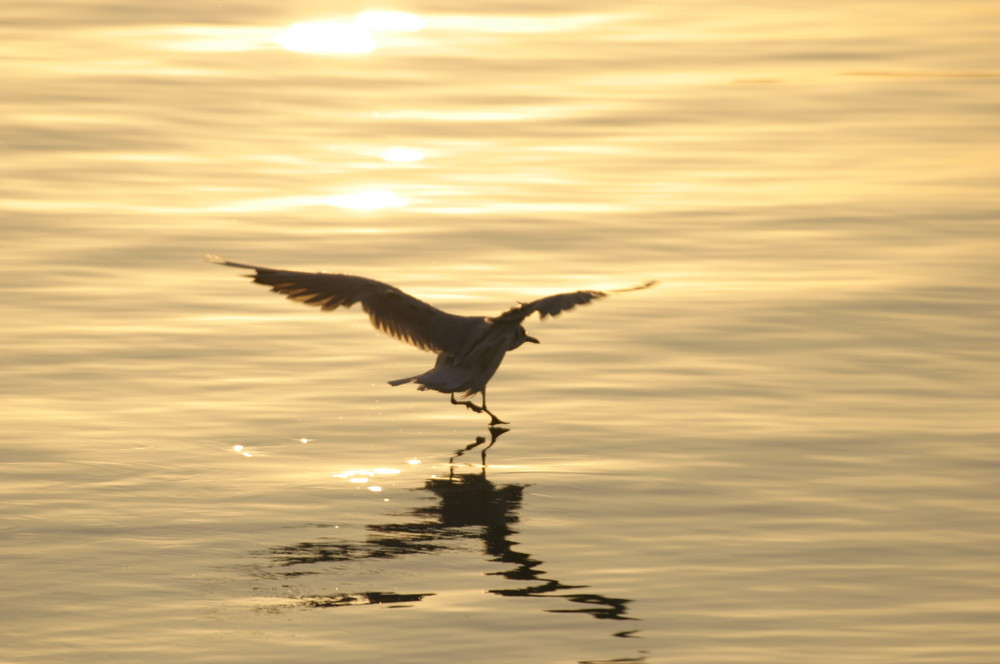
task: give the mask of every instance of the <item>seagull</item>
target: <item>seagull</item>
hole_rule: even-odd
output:
[[[486,406],[486,387],[507,353],[516,349],[526,342],[541,343],[527,334],[521,323],[536,311],[542,319],[607,296],[608,292],[586,290],[552,295],[530,302],[523,302],[494,317],[465,316],[448,313],[420,300],[389,284],[359,276],[322,272],[309,272],[275,269],[229,261],[210,254],[205,260],[229,267],[253,270],[252,279],[291,299],[329,311],[359,303],[377,329],[421,349],[438,353],[434,368],[420,374],[387,382],[394,386],[415,382],[421,390],[431,389],[450,395],[452,404],[465,406],[476,413],[485,413],[491,417],[490,426],[505,424]],[[652,287],[654,280],[639,285],[609,292],[628,292]],[[478,393],[482,395],[482,405],[474,404],[470,399]],[[466,400],[456,400],[455,394],[461,394]]]

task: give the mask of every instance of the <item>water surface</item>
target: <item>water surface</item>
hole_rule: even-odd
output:
[[[997,384],[997,8],[990,2],[719,5],[715,2],[535,5],[420,3],[396,6],[181,2],[161,7],[60,1],[6,8],[3,195],[4,371],[2,411],[3,660],[11,662],[433,662],[471,654],[480,662],[995,662],[999,639]],[[345,272],[381,279],[457,314],[488,315],[548,293],[661,281],[657,289],[621,294],[527,328],[543,342],[511,353],[490,386],[490,407],[512,423],[481,462],[478,448],[453,456],[488,432],[485,420],[430,393],[384,383],[428,369],[434,358],[374,332],[361,312],[323,313],[289,302],[202,258],[207,253],[274,267]],[[320,46],[287,39],[289,26],[319,22],[348,24]]]

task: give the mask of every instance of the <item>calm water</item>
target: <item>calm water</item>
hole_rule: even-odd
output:
[[[996,2],[677,3],[488,4],[413,2],[398,6],[181,2],[161,6],[57,1],[6,7],[0,43],[5,55],[3,217],[4,340],[0,660],[4,662],[437,662],[470,657],[485,663],[664,662],[676,663],[885,662],[995,663],[1000,655],[997,243],[1000,107]],[[434,358],[375,333],[360,312],[323,313],[291,303],[202,258],[205,253],[276,267],[332,270],[379,278],[456,313],[494,315],[516,301],[578,288],[614,288],[658,278],[657,289],[616,296],[527,328],[543,342],[511,354],[490,386],[490,406],[511,423],[481,466],[478,449],[450,458],[486,432],[486,419],[450,405],[445,396],[384,383],[429,368]]]

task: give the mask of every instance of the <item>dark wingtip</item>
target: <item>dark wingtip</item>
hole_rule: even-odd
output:
[[[614,290],[613,292],[628,292],[646,289],[650,288],[658,284],[658,280],[650,280],[641,284],[627,288],[619,289]]]
[[[239,263],[224,259],[216,255],[206,254],[204,257],[207,262],[236,268],[254,270],[259,274],[263,271],[269,271],[269,269],[247,264]],[[252,277],[254,275],[247,275]]]

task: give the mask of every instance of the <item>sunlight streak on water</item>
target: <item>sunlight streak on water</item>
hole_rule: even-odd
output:
[[[625,20],[636,15],[625,12],[619,14],[614,12],[602,13],[575,12],[559,15],[531,14],[513,14],[501,12],[491,14],[479,15],[447,15],[435,16],[433,23],[435,28],[444,28],[468,34],[510,33],[517,34],[551,34],[580,31]]]
[[[335,54],[356,55],[372,53],[378,47],[373,32],[378,31],[401,32],[415,32],[424,28],[424,21],[418,16],[404,12],[390,11],[367,11],[358,14],[353,22],[312,21],[293,24],[273,37],[274,43],[289,51],[314,54]]]
[[[303,53],[324,54],[367,54],[375,50],[376,44],[371,32],[364,26],[353,23],[320,22],[296,23],[274,36],[274,42],[287,50]]]
[[[378,189],[371,189],[357,192],[332,196],[327,199],[328,204],[335,207],[357,210],[375,210],[404,207],[408,205],[409,201],[393,191]]]
[[[418,149],[403,147],[393,147],[383,151],[379,154],[385,161],[392,162],[417,162],[422,161],[425,157],[424,152]]]
[[[366,26],[373,30],[377,30],[401,32],[415,32],[420,30],[427,24],[422,18],[414,14],[398,11],[376,10],[368,10],[360,13],[357,18],[358,23]]]

